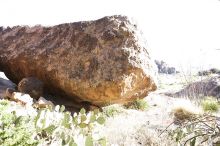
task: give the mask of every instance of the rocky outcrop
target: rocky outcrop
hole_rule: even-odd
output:
[[[220,69],[214,68],[212,68],[208,70],[203,70],[198,72],[198,75],[201,76],[207,76],[213,74],[219,74],[220,76]]]
[[[167,74],[175,74],[180,72],[178,71],[177,71],[175,67],[170,67],[167,65],[168,64],[163,61],[161,61],[155,60],[156,66],[157,64],[158,72],[158,73]]]
[[[215,76],[208,79],[205,79],[201,81],[195,82],[190,84],[186,87],[180,91],[175,93],[176,94],[174,94],[170,96],[181,97],[194,97],[192,98],[199,97],[212,96],[217,98],[220,99],[220,76]]]
[[[137,26],[131,23],[127,17],[121,16],[112,16],[93,21],[70,23],[63,24],[50,27],[36,26],[34,27],[20,26],[0,30],[0,69],[4,71],[8,78],[17,83],[23,78],[32,76],[41,80],[44,84],[45,90],[58,96],[71,98],[74,102],[89,102],[95,105],[102,105],[112,103],[123,103],[131,101],[137,98],[142,98],[148,95],[149,92],[156,90],[156,85],[153,77],[155,72],[151,58],[143,40],[140,34],[137,30]]]

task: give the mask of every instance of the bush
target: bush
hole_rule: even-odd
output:
[[[149,107],[147,101],[146,101],[143,99],[138,99],[134,101],[135,102],[130,103],[127,105],[124,106],[127,108],[139,110],[145,110]]]
[[[185,146],[188,145],[192,146],[203,145],[216,145],[216,146],[220,144],[219,137],[220,133],[219,128],[220,130],[220,117],[218,117],[208,114],[204,115],[199,115],[185,121],[182,121],[182,123],[178,125],[175,125],[175,128],[171,130],[168,131],[169,135],[179,144],[177,145],[181,145]],[[165,129],[167,131],[168,128],[172,126],[168,125],[170,126]]]
[[[174,114],[174,119],[177,121],[187,120],[191,118],[196,115],[193,111],[187,109],[182,107],[178,107],[180,108],[176,108],[172,110],[173,116]]]
[[[81,109],[79,113],[74,113],[74,117],[68,112],[63,112],[65,108],[63,107],[65,106],[55,106],[55,111],[51,111],[48,109],[40,111],[36,117],[35,121],[35,125],[38,131],[41,135],[41,139],[45,137],[45,136],[48,138],[46,143],[51,145],[55,142],[56,144],[63,145],[80,145],[91,146],[96,143],[100,144],[101,145],[105,145],[105,138],[102,138],[96,139],[92,136],[94,136],[93,128],[98,124],[104,124],[105,120],[101,113],[97,110],[93,111],[88,114],[87,115],[85,109]],[[58,120],[53,118],[55,117],[60,117]],[[81,139],[81,141],[78,140]]]
[[[202,104],[201,104],[204,111],[213,112],[217,112],[219,109],[219,104],[217,100],[212,97],[208,97],[202,101]]]
[[[82,145],[88,146],[99,145],[104,146],[106,145],[106,141],[104,137],[97,136],[97,132],[94,131],[94,127],[105,123],[105,119],[99,111],[99,110],[92,111],[87,114],[84,108],[78,113],[74,113],[73,117],[69,112],[64,112],[65,108],[64,106],[56,106],[54,110],[50,107],[45,109],[41,109],[31,116],[27,115],[18,116],[18,110],[11,106],[16,106],[4,101],[0,101],[0,145],[9,146],[25,146],[48,145],[55,145],[84,146]],[[29,110],[28,108],[24,110]]]
[[[123,112],[123,107],[122,107],[119,105],[109,105],[111,106],[107,106],[103,108],[103,114],[108,117],[113,117],[118,114]]]
[[[34,122],[34,120],[29,116],[18,116],[15,111],[9,111],[9,102],[4,100],[3,99],[0,103],[0,110],[1,108],[0,115],[0,145],[7,146],[18,146],[16,145],[23,146],[34,146],[38,145],[39,141],[35,140],[35,136],[37,136],[36,131],[37,130],[33,128]]]

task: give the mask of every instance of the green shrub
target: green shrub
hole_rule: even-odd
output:
[[[0,110],[1,108],[0,115],[0,145],[5,146],[35,146],[40,142],[34,139],[34,138],[37,134],[36,135],[36,131],[33,127],[34,121],[28,116],[17,116],[15,111],[10,111],[8,110],[9,104],[9,102],[5,101],[1,101],[0,104]]]
[[[52,111],[48,109],[40,111],[36,117],[35,121],[35,125],[38,131],[41,135],[41,138],[47,137],[47,143],[52,145],[55,140],[57,144],[68,145],[72,145],[76,146],[79,145],[83,145],[77,143],[77,139],[78,139],[83,136],[83,139],[80,143],[83,141],[84,145],[87,146],[94,146],[92,145],[98,144],[102,146],[105,146],[106,142],[105,138],[102,137],[96,140],[93,136],[93,129],[97,124],[101,125],[105,123],[105,119],[99,111],[100,110],[95,110],[86,115],[86,113],[85,109],[81,109],[79,113],[74,113],[73,117],[69,112],[62,112],[65,110],[64,106],[56,106],[54,111]],[[48,118],[52,117],[55,113],[61,116],[60,120],[48,121]]]
[[[96,145],[105,146],[106,142],[105,137],[95,136],[94,127],[105,123],[105,119],[98,109],[91,112],[86,113],[85,109],[81,109],[79,113],[74,113],[73,117],[69,112],[64,112],[65,108],[64,106],[56,106],[54,110],[51,107],[37,111],[36,115],[26,115],[18,116],[16,108],[13,107],[17,105],[11,105],[4,101],[0,101],[0,145],[7,146],[25,146],[48,145],[60,145],[77,146],[81,145],[90,146]]]
[[[123,112],[123,107],[122,107],[119,105],[109,105],[111,106],[107,106],[103,108],[103,114],[108,117],[113,117],[118,114]]]
[[[172,136],[170,137],[179,144],[176,145],[186,146],[191,145],[189,146],[208,145],[214,145],[218,146],[219,144],[219,140],[220,130],[219,132],[220,126],[220,121],[219,117],[215,116],[214,116],[211,114],[205,114],[203,115],[197,115],[196,117],[183,121],[182,120],[180,124],[173,126],[173,127],[174,128],[170,130],[167,128],[172,127],[172,126],[170,125],[174,124],[174,122],[169,125],[163,132],[168,132],[169,136]],[[160,136],[162,134],[161,132]]]
[[[208,97],[202,101],[202,104],[201,104],[204,111],[213,112],[217,112],[219,109],[219,104],[217,100],[211,97]]]
[[[127,108],[139,110],[146,110],[148,108],[148,104],[147,101],[146,101],[143,99],[138,99],[134,101],[135,102],[129,103],[129,104],[125,106]]]

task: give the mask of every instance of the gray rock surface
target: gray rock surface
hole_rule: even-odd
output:
[[[16,84],[15,84],[11,81],[5,78],[5,76],[1,71],[0,76],[0,98],[3,98],[4,97],[6,93],[6,89],[9,88],[14,89],[15,91],[16,87]]]
[[[180,96],[191,97],[197,97],[212,96],[217,98],[220,99],[220,76],[215,76],[210,78],[195,82],[190,84],[186,87],[180,91],[175,93],[173,96],[182,97]]]

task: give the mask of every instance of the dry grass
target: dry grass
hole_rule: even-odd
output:
[[[177,120],[182,120],[180,121],[190,119],[196,115],[190,111],[189,111],[184,108],[180,107],[175,109],[174,108],[173,113],[176,121]]]
[[[130,109],[142,110],[142,111],[146,110],[149,106],[146,100],[144,99],[139,99],[135,100],[135,101],[130,103],[124,106],[127,108]]]
[[[174,115],[174,120],[180,121],[184,120],[188,120],[192,118],[196,115],[198,115],[202,113],[199,108],[200,107],[198,107],[189,100],[180,100],[179,103],[176,104],[172,110],[172,114]]]

